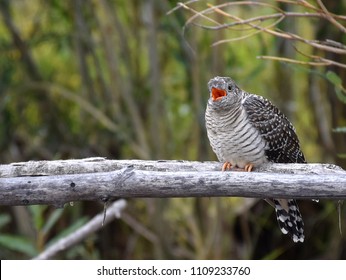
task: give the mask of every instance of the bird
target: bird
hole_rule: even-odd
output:
[[[209,97],[205,113],[205,121],[207,134],[212,149],[216,155],[219,161],[223,163],[222,167],[222,171],[237,169],[242,169],[249,172],[262,164],[270,162],[277,163],[306,163],[305,157],[300,147],[299,140],[294,127],[287,117],[274,105],[267,99],[259,95],[249,93],[243,90],[230,77],[221,77],[217,76],[208,81]],[[277,220],[282,233],[290,236],[294,242],[304,242],[304,223],[297,202],[293,199],[266,198],[265,200],[274,206]]]

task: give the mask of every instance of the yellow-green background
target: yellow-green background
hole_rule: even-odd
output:
[[[295,125],[305,156],[309,162],[335,163],[345,168],[346,134],[333,132],[334,128],[346,127],[346,106],[338,97],[327,73],[345,81],[345,69],[333,67],[309,67],[257,59],[259,55],[283,56],[305,61],[309,59],[295,52],[294,46],[306,54],[327,57],[345,64],[345,56],[316,51],[311,47],[263,34],[212,47],[216,41],[247,35],[251,30],[238,31],[233,29],[209,30],[192,25],[183,26],[193,13],[184,9],[166,14],[177,5],[177,1],[134,1],[86,0],[64,1],[52,0],[12,1],[0,0],[0,160],[2,164],[21,161],[46,159],[50,160],[100,156],[112,159],[158,159],[217,160],[209,146],[204,124],[204,110],[208,98],[207,81],[214,76],[231,76],[243,90],[266,96],[283,111]],[[263,201],[253,201],[240,198],[177,198],[173,199],[128,199],[127,219],[118,219],[78,245],[58,255],[58,259],[297,259],[346,259],[346,239],[339,232],[336,202],[323,200],[318,203],[307,201],[298,202],[305,221],[306,242],[297,245],[279,231],[273,209]],[[77,228],[103,209],[101,202],[82,202],[58,210],[52,206],[0,207],[0,259],[25,259],[33,257],[50,244]],[[278,28],[299,34],[309,39],[331,39],[345,44],[346,37],[331,24],[320,19],[290,18],[280,23]],[[245,18],[274,12],[269,8],[245,6],[226,9],[230,13]],[[325,3],[331,11],[340,14],[346,14],[346,1],[331,0]],[[223,1],[202,1],[191,6],[199,10],[207,9],[206,3],[218,4]],[[267,1],[283,9],[304,10],[293,5]],[[199,19],[196,23],[212,25],[207,20]],[[221,22],[227,22],[226,18],[210,15]],[[345,209],[340,215],[344,226]]]

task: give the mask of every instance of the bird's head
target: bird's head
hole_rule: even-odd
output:
[[[241,90],[230,77],[220,77],[216,76],[208,82],[208,86],[210,95],[208,102],[210,106],[217,108],[227,108],[231,106],[240,102],[241,98]]]

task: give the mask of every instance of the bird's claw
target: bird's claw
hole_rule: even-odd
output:
[[[222,167],[222,171],[226,171],[227,169],[227,171],[231,169],[232,168],[232,164],[229,162],[225,162]]]
[[[250,172],[253,170],[253,164],[249,163],[251,164],[246,164],[244,168],[245,171]]]
[[[222,166],[222,171],[228,171],[232,169],[232,167],[235,171],[241,171],[243,170],[247,172],[251,172],[253,169],[254,165],[250,163],[245,165],[244,168],[245,169],[239,168],[234,167],[234,169],[233,166],[230,162],[226,161]]]

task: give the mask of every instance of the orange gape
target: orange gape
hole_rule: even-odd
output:
[[[219,100],[223,97],[226,96],[226,92],[225,90],[221,90],[217,88],[212,88],[212,95],[213,101]]]

